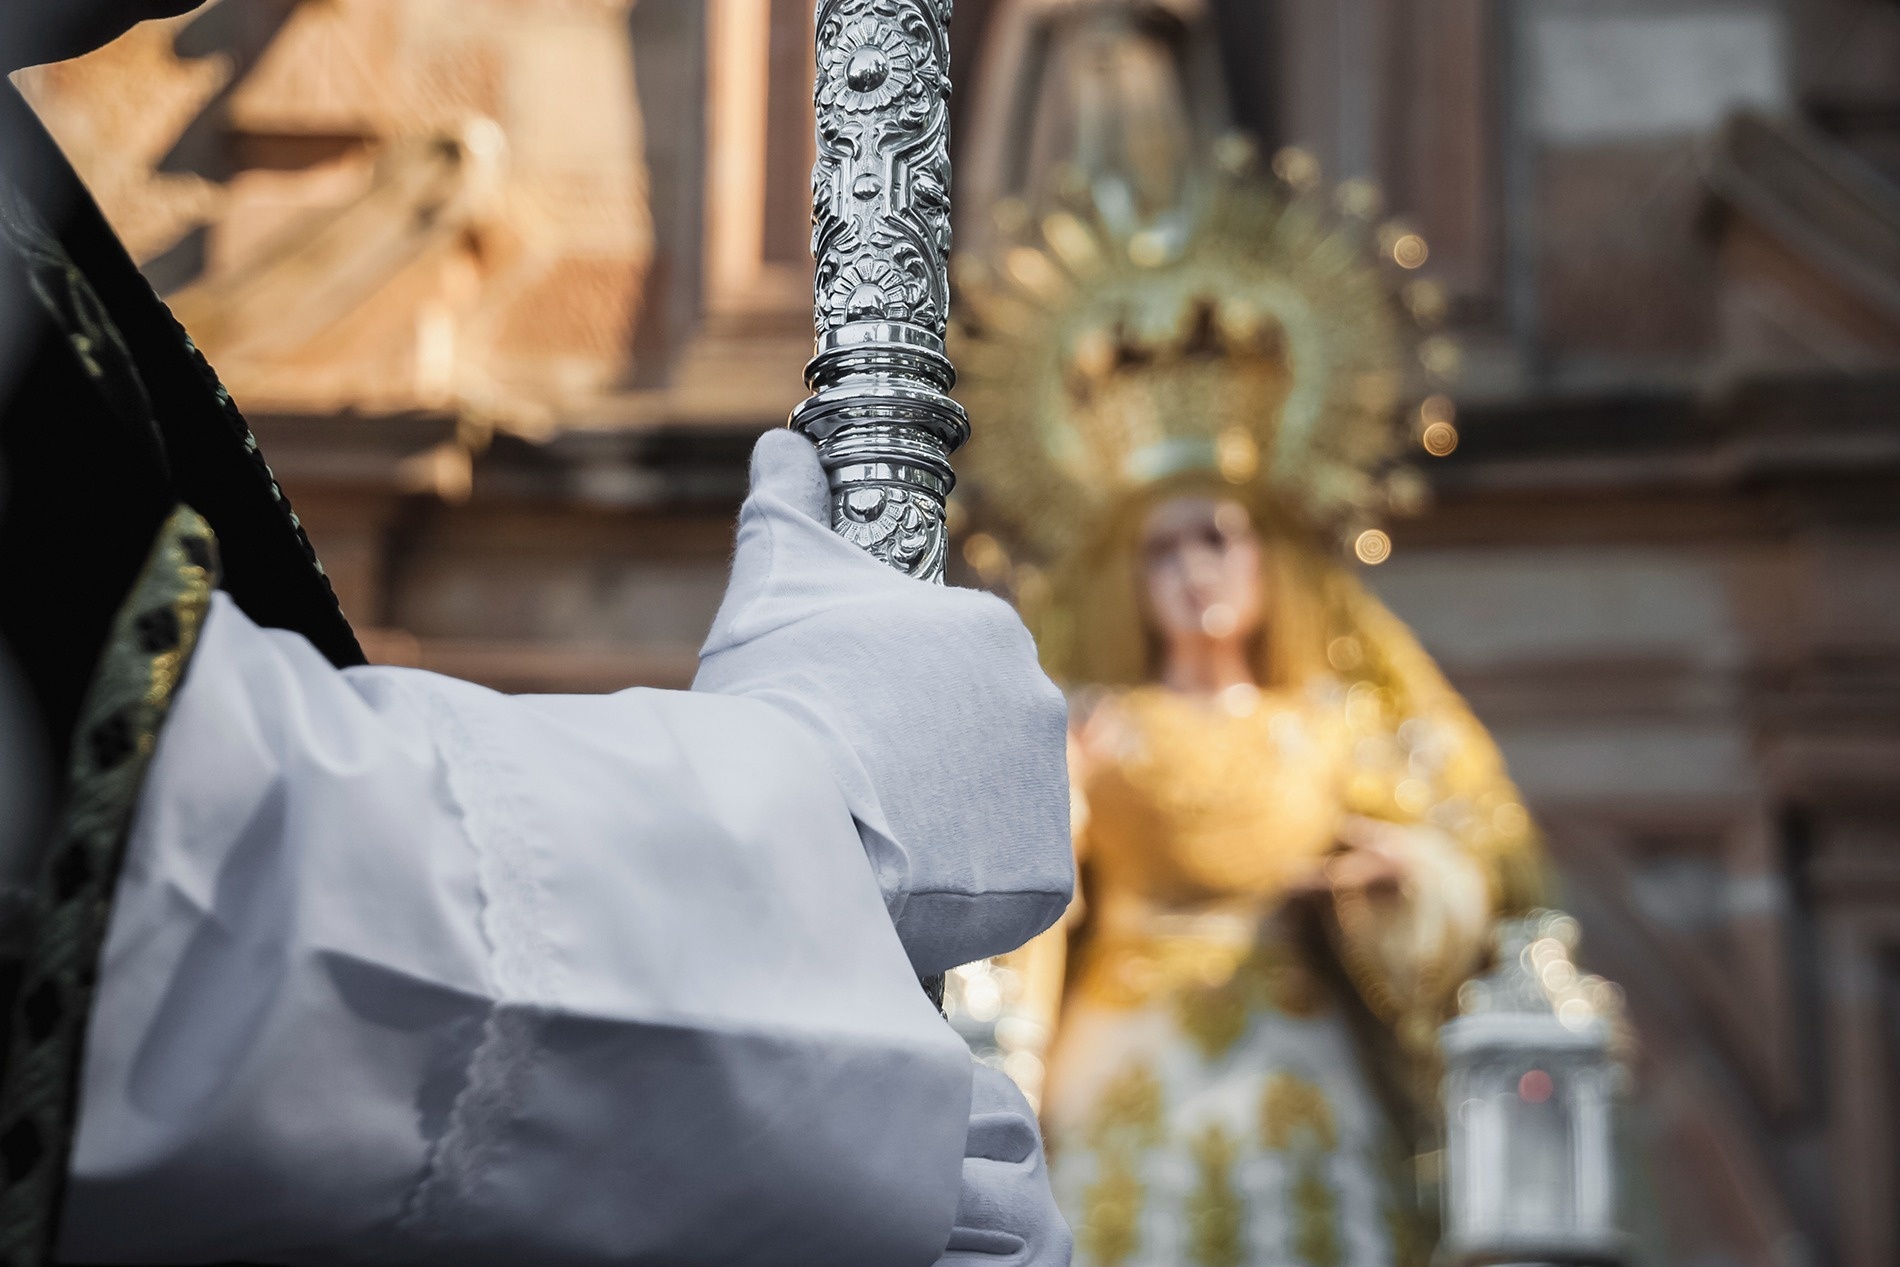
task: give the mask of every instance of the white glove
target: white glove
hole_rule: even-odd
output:
[[[762,437],[753,454],[751,495],[742,510],[731,583],[702,654],[695,690],[753,697],[773,705],[805,728],[826,756],[844,791],[891,914],[916,971],[926,975],[1016,948],[1052,924],[1070,901],[1075,876],[1069,832],[1065,742],[1067,711],[1061,694],[1040,670],[1032,640],[1012,609],[991,595],[919,582],[896,572],[830,531],[828,483],[811,444],[797,434],[776,430]]]
[[[1073,1250],[1073,1235],[1054,1202],[1035,1114],[1013,1081],[1002,1072],[979,1064],[975,1071],[971,1125],[963,1168],[963,1182],[954,1229],[944,1257],[938,1263],[985,1267],[1069,1267]]]

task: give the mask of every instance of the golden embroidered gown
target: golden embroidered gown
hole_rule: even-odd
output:
[[[1397,621],[1360,591],[1353,606],[1375,626],[1344,648],[1378,647],[1377,664],[1277,692],[1241,687],[1204,699],[1145,685],[1106,696],[1080,731],[1075,772],[1085,897],[1069,931],[1057,930],[1019,961],[1032,982],[1067,979],[1049,1060],[1043,1112],[1058,1198],[1077,1233],[1077,1264],[1095,1267],[1236,1267],[1242,1264],[1373,1267],[1422,1262],[1429,1251],[1429,1217],[1421,1219],[1405,1093],[1430,1086],[1430,1040],[1458,986],[1476,966],[1492,918],[1531,899],[1537,880],[1529,824],[1489,739]],[[1289,890],[1312,881],[1338,843],[1368,819],[1405,864],[1403,893],[1387,907],[1344,900],[1319,938],[1289,910]],[[1412,1075],[1391,1080],[1374,1076],[1387,1063]]]

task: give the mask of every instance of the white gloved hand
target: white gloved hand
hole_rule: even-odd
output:
[[[1000,1071],[979,1064],[975,1070],[971,1124],[963,1169],[963,1182],[954,1229],[944,1257],[938,1263],[969,1267],[1069,1267],[1073,1250],[1073,1235],[1054,1202],[1035,1114],[1014,1082]]]
[[[1013,949],[1054,923],[1071,898],[1075,874],[1068,825],[1065,703],[1041,670],[1028,632],[1008,605],[988,594],[929,584],[899,574],[830,531],[828,482],[810,442],[786,430],[763,436],[753,454],[751,495],[742,510],[731,583],[702,654],[695,690],[752,697],[771,704],[803,726],[824,752],[847,797],[894,922],[916,971],[926,975]]]

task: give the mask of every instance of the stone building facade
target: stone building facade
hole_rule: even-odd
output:
[[[1494,727],[1563,868],[1566,900],[1590,929],[1585,958],[1626,986],[1644,1039],[1637,1129],[1653,1162],[1636,1204],[1663,1262],[1691,1267],[1887,1267],[1900,1259],[1900,9],[1886,0],[958,0],[960,236],[978,248],[998,200],[1030,195],[1079,136],[1075,79],[1102,73],[1075,41],[1107,12],[1187,89],[1183,136],[1240,126],[1273,147],[1301,145],[1331,178],[1367,180],[1428,244],[1465,360],[1456,452],[1425,463],[1436,497],[1372,578]],[[684,684],[719,595],[749,440],[796,404],[808,341],[809,0],[228,0],[22,82],[244,405],[376,655],[524,691]]]

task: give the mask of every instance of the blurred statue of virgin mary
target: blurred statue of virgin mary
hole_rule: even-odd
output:
[[[1433,1148],[1436,1031],[1483,960],[1496,921],[1537,904],[1542,884],[1538,839],[1491,739],[1405,626],[1361,584],[1356,567],[1383,561],[1391,543],[1377,524],[1421,495],[1404,455],[1445,410],[1432,376],[1450,369],[1446,346],[1421,330],[1431,292],[1401,288],[1408,243],[1371,225],[1363,190],[1324,197],[1311,159],[1286,151],[1265,172],[1247,143],[1229,138],[1194,173],[1176,210],[1132,228],[1080,181],[1039,210],[1004,206],[996,249],[960,265],[962,397],[979,425],[967,458],[970,560],[1020,601],[1052,673],[1075,699],[1072,758],[1082,897],[1066,922],[1009,965],[1027,985],[1011,1019],[1045,1117],[1058,1196],[1078,1235],[1078,1262],[1103,1267],[1231,1267],[1250,1262],[1352,1267],[1423,1263],[1432,1249],[1435,1196],[1418,1160]]]

